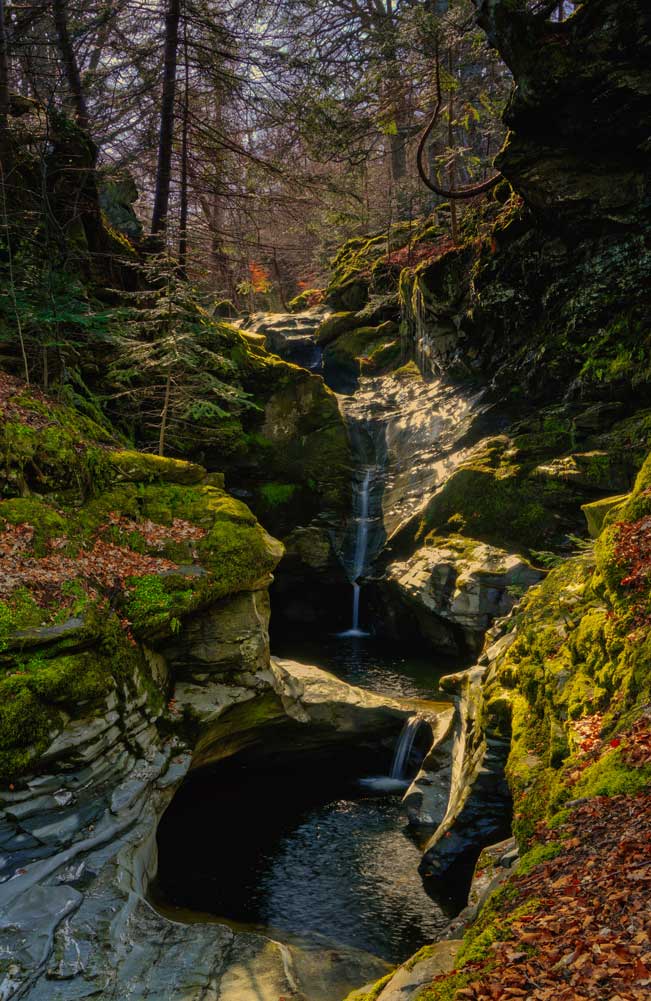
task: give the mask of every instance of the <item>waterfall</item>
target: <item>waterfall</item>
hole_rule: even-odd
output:
[[[406,780],[405,770],[408,764],[416,735],[422,721],[421,717],[416,715],[408,718],[405,722],[397,744],[391,768],[390,777],[397,780]]]
[[[376,776],[359,779],[359,785],[374,792],[387,793],[404,792],[405,788],[409,786],[410,780],[407,773],[414,743],[418,730],[424,721],[421,716],[415,715],[406,719],[399,737],[394,754],[389,776]]]
[[[364,571],[368,547],[369,509],[369,502],[372,467],[367,467],[358,495],[357,528],[356,543],[353,564],[353,579],[355,582]]]
[[[364,636],[369,635],[360,629],[360,596],[361,588],[358,582],[366,567],[368,550],[370,495],[374,466],[369,466],[365,469],[363,478],[356,492],[354,505],[356,530],[354,554],[351,569],[352,587],[353,591],[351,628],[340,635],[345,637]]]

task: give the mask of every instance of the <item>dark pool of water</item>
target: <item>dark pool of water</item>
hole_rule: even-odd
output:
[[[463,906],[471,871],[462,865],[447,881],[423,881],[418,873],[421,850],[406,826],[399,796],[367,794],[352,777],[342,780],[324,773],[312,774],[304,769],[260,777],[233,768],[199,776],[181,789],[159,827],[160,866],[157,893],[160,901],[217,915],[230,921],[261,928],[279,937],[287,936],[357,948],[397,964],[442,933],[450,918]]]
[[[359,748],[342,749],[330,757],[305,761],[300,753],[262,774],[259,765],[233,762],[199,774],[182,787],[161,822],[158,833],[160,864],[156,892],[159,901],[268,930],[274,935],[335,943],[369,952],[396,964],[441,935],[451,917],[464,905],[471,875],[470,862],[456,866],[445,881],[420,878],[418,870],[422,849],[407,826],[400,793],[387,794],[361,786],[359,779],[388,772],[387,750],[366,748],[362,765]],[[438,699],[438,679],[456,665],[408,654],[396,646],[372,639],[296,635],[273,641],[275,655],[318,665],[349,682],[387,695]]]
[[[441,698],[438,683],[442,676],[459,670],[459,661],[432,655],[420,655],[405,651],[404,647],[386,640],[372,637],[342,637],[332,634],[306,634],[297,632],[274,635],[272,642],[272,653],[277,656],[315,665],[331,672],[351,684],[366,688],[383,695],[431,699]],[[448,701],[450,696],[442,696]]]

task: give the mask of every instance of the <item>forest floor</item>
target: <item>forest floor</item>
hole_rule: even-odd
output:
[[[557,855],[510,880],[499,909],[513,918],[499,924],[502,940],[491,942],[481,959],[464,967],[464,984],[452,995],[459,1001],[509,1001],[514,998],[535,1001],[638,1001],[651,997],[651,793],[643,792],[633,796],[598,797],[578,804],[562,827],[547,833],[547,842],[539,851]],[[445,980],[442,976],[425,996],[436,997]],[[481,933],[476,945],[482,948]]]

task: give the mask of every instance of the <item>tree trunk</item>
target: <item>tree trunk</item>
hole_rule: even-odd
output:
[[[0,154],[6,147],[9,106],[9,51],[6,27],[5,6],[5,0],[0,0]]]
[[[176,81],[180,11],[180,0],[169,0],[165,22],[165,44],[158,155],[155,196],[151,229],[153,235],[162,232],[166,229],[170,191]]]
[[[158,455],[163,457],[165,452],[165,446],[167,425],[170,405],[171,391],[172,376],[170,371],[167,376],[160,425],[158,451]]]
[[[406,210],[408,195],[404,184],[407,174],[407,139],[409,132],[408,113],[402,67],[399,52],[398,29],[397,19],[392,0],[386,0],[384,6],[378,5],[378,12],[376,16],[376,31],[378,36],[384,67],[384,80],[380,90],[380,99],[389,112],[389,152],[392,180],[399,215]]]
[[[189,72],[188,51],[187,18],[184,23],[183,47],[184,51],[184,95],[182,117],[182,135],[181,158],[179,240],[179,269],[182,276],[187,278],[187,251],[188,245],[187,236],[188,214],[188,168],[189,146]]]
[[[67,0],[53,0],[54,21],[55,25],[59,50],[67,84],[70,92],[75,110],[78,125],[87,133],[90,129],[90,120],[83,90],[79,68],[69,32],[68,21]]]

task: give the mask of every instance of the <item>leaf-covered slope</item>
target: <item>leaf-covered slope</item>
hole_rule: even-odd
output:
[[[108,434],[71,410],[4,376],[0,413],[5,443],[0,464],[4,498],[0,503],[0,770],[6,780],[33,766],[67,717],[90,712],[117,686],[144,687],[160,700],[140,644],[155,646],[179,632],[188,616],[233,594],[267,586],[283,548],[264,531],[248,508],[223,490],[223,478],[191,463],[115,448]]]

